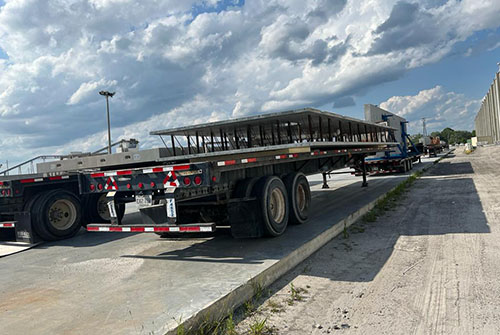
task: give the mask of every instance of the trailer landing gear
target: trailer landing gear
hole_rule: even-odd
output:
[[[322,173],[323,178],[323,182],[322,189],[328,189],[329,187],[327,183],[326,175],[325,171],[324,173]]]
[[[364,161],[364,156],[361,165],[362,163],[362,175],[363,179],[362,183],[362,187],[367,187],[368,185],[366,178],[366,165]]]

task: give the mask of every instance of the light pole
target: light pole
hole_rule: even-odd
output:
[[[110,154],[112,153],[111,144],[111,138],[110,123],[109,104],[109,97],[113,97],[115,93],[116,92],[100,91],[99,94],[106,97],[106,102],[107,122],[108,130],[108,154]]]

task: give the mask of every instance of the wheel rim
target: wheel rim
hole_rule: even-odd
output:
[[[102,194],[99,198],[96,205],[97,207],[97,212],[100,217],[104,220],[110,220],[111,217],[110,216],[109,210],[106,199],[106,194]]]
[[[272,190],[270,200],[270,211],[273,221],[280,223],[284,220],[286,207],[284,195],[280,189],[276,188]]]
[[[298,208],[299,212],[303,212],[306,208],[307,204],[307,200],[306,193],[304,186],[301,184],[299,184],[297,188],[296,196],[297,210]]]
[[[59,199],[52,204],[49,209],[49,215],[48,219],[52,227],[59,230],[63,230],[67,229],[72,226],[75,222],[77,215],[77,210],[75,205],[71,201],[64,199]]]

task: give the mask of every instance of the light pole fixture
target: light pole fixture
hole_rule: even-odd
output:
[[[99,94],[106,97],[106,102],[107,122],[108,132],[108,154],[110,154],[112,153],[111,144],[111,138],[110,123],[109,104],[109,97],[113,97],[115,93],[116,92],[100,91]]]

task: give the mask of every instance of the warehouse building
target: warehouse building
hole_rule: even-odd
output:
[[[480,109],[475,119],[475,128],[478,143],[500,143],[500,122],[499,124],[500,116],[500,72],[497,72],[488,92],[483,99]]]

